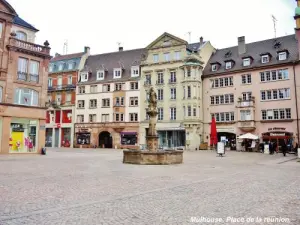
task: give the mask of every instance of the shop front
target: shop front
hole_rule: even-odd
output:
[[[157,131],[157,133],[159,137],[159,147],[162,148],[169,148],[184,147],[186,144],[186,133],[183,127],[182,129],[178,130],[161,130]],[[148,132],[146,128],[146,130],[146,135]]]
[[[231,149],[229,150],[237,150],[236,131],[234,127],[230,126],[218,126],[217,124],[217,132],[218,142],[224,142],[226,148],[227,147]]]
[[[136,132],[124,131],[126,132],[120,132],[120,142],[121,148],[134,149],[136,149],[138,144],[138,133]]]
[[[281,152],[282,146],[283,146],[285,142],[288,148],[288,151],[291,151],[292,149],[294,139],[294,135],[293,133],[286,130],[286,128],[282,128],[277,127],[273,128],[269,128],[267,132],[263,133],[262,134],[262,139],[264,143],[268,143],[271,142],[275,143],[276,149],[277,152]]]

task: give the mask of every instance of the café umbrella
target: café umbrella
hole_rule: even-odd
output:
[[[211,127],[210,138],[210,145],[216,146],[214,145],[216,145],[218,141],[217,136],[217,130],[215,117],[212,117]]]
[[[255,135],[250,133],[246,133],[246,134],[239,136],[238,139],[248,139],[255,140],[259,139],[259,137]]]

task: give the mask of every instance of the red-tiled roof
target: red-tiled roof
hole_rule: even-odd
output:
[[[85,53],[83,52],[79,53],[77,53],[64,55],[60,55],[52,58],[51,61],[52,62],[64,60],[75,58],[79,58],[83,56]]]

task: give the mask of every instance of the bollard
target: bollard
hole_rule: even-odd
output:
[[[44,146],[41,150],[41,154],[44,155],[46,155],[46,148]]]

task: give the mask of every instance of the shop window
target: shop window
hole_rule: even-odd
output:
[[[77,133],[76,135],[76,139],[77,141],[75,142],[79,145],[89,145],[90,143],[90,133]]]
[[[62,128],[61,135],[61,146],[64,147],[70,147],[71,135],[71,128]]]
[[[38,92],[34,90],[30,89],[22,88],[17,88],[15,89],[14,104],[15,104],[31,106],[38,106]]]
[[[53,133],[53,129],[51,128],[46,128],[46,136],[45,147],[52,147],[52,145],[53,137],[52,139]]]
[[[72,110],[65,110],[63,111],[62,112],[62,123],[72,123]]]
[[[137,141],[137,133],[133,132],[132,133],[130,132],[126,133],[121,133],[121,144],[124,145],[136,145]]]
[[[10,134],[9,147],[10,152],[36,152],[37,150],[37,131],[38,121],[36,120],[21,119],[13,118],[12,121],[10,128]]]

